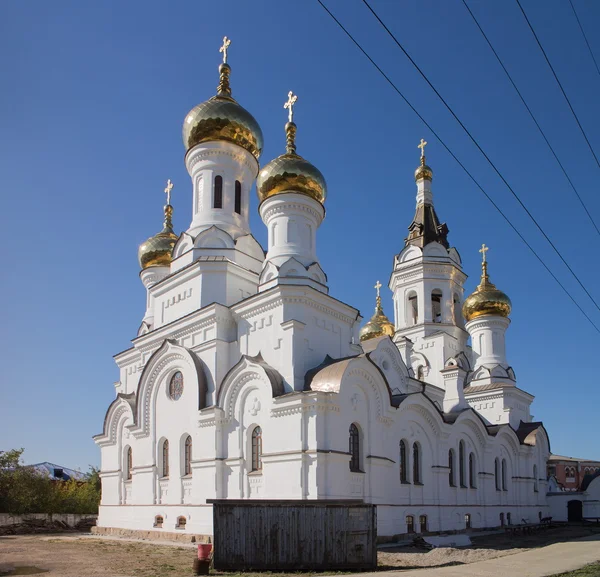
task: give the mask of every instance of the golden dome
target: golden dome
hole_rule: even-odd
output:
[[[417,147],[421,149],[420,165],[415,171],[415,180],[418,181],[423,179],[432,180],[433,172],[431,168],[425,164],[425,154],[424,150],[427,143],[424,139],[421,139],[420,143]]]
[[[367,323],[360,329],[359,336],[361,342],[374,338],[382,336],[386,336],[393,337],[395,330],[394,324],[387,318],[383,311],[381,303],[381,298],[379,294],[379,289],[382,285],[378,281],[375,287],[377,290],[375,313]]]
[[[288,101],[284,107],[289,109],[289,120],[285,126],[287,144],[286,145],[286,153],[269,162],[259,173],[257,180],[257,192],[260,202],[270,197],[281,193],[292,192],[304,194],[323,204],[326,198],[327,190],[325,179],[322,173],[314,166],[296,153],[295,137],[297,128],[292,120],[293,116],[292,107],[298,98],[290,91],[288,95]]]
[[[140,245],[138,252],[138,257],[140,265],[143,270],[151,267],[166,266],[170,266],[172,259],[172,252],[178,237],[173,231],[171,217],[172,217],[173,207],[169,204],[164,207],[165,215],[163,230]]]
[[[490,281],[487,271],[487,263],[485,253],[488,249],[484,244],[479,252],[483,252],[482,273],[480,283],[475,290],[465,301],[463,305],[463,317],[468,321],[484,315],[491,315],[507,317],[511,314],[512,304],[509,297],[503,292],[497,289],[495,285]]]
[[[263,135],[260,127],[254,117],[231,96],[231,90],[229,82],[230,66],[224,62],[219,66],[220,82],[217,91],[217,95],[193,108],[186,116],[183,126],[183,139],[186,151],[203,142],[223,140],[236,144],[246,149],[258,159],[262,151],[263,145]]]

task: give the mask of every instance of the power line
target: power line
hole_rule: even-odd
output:
[[[499,213],[545,269],[561,288],[568,297],[595,329],[600,334],[600,329],[592,320],[554,273],[550,269],[535,250],[528,242],[506,215],[488,194],[481,185],[469,171],[432,127],[372,58],[362,47],[352,35],[326,6],[321,0],[316,0],[348,37],[385,79],[395,91],[423,123],[463,170]]]
[[[570,4],[576,20],[578,24],[593,61],[597,71],[600,76],[600,69],[597,62],[589,42],[582,25],[576,11],[572,0],[569,0]]]
[[[564,264],[584,291],[592,301],[600,312],[600,306],[571,267],[547,234],[505,178],[474,137],[421,69],[402,45],[369,4],[367,0],[362,0],[363,2],[398,46],[448,110],[459,124],[509,190],[513,196],[524,210]]]
[[[517,4],[519,7],[546,61],[567,103],[584,138],[599,168],[600,168],[600,161],[596,155],[589,140],[569,99],[554,69],[551,64],[549,59],[532,25],[519,0],[516,0]]]
[[[543,138],[570,185],[596,231],[600,236],[600,230],[596,224],[591,214],[566,171],[558,156],[541,127],[510,74],[487,36],[473,13],[469,7],[466,0],[462,0],[464,5],[474,21],[512,85],[517,93],[526,109]]]

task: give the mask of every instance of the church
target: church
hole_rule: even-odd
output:
[[[416,210],[400,253],[390,256],[394,323],[384,314],[377,281],[374,315],[364,325],[359,311],[329,293],[326,274],[318,260],[317,230],[323,223],[328,192],[324,175],[296,151],[295,95],[288,94],[285,152],[261,167],[263,135],[256,119],[233,98],[225,37],[217,94],[192,109],[183,121],[184,160],[192,182],[192,211],[190,227],[178,236],[172,228],[171,182],[167,182],[163,229],[139,247],[140,278],[146,290],[145,312],[132,346],[114,357],[119,370],[115,400],[108,406],[101,434],[93,437],[101,452],[102,497],[97,531],[153,531],[212,535],[212,499],[359,499],[376,505],[379,536],[492,527],[537,520],[548,515],[546,465],[550,451],[547,431],[529,414],[533,396],[519,387],[506,355],[505,336],[510,323],[511,299],[491,282],[485,244],[482,248],[481,282],[465,299],[462,262],[435,210],[432,189],[433,173],[425,158],[425,142],[421,139],[420,163],[415,172]],[[261,218],[269,233],[265,252],[249,227],[250,191],[256,184]]]

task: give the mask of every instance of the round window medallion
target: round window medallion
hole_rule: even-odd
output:
[[[183,390],[183,376],[181,372],[177,371],[171,378],[169,384],[169,397],[173,400],[178,400],[182,396]]]

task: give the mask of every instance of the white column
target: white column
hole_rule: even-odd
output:
[[[150,290],[153,286],[166,277],[170,271],[170,267],[150,267],[140,272],[140,277],[147,291],[146,311],[143,320],[144,324],[145,323],[152,329],[154,325],[154,298]]]

